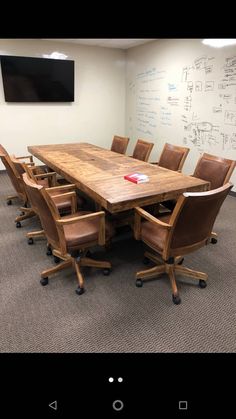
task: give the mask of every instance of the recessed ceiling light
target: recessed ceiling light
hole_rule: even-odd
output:
[[[236,43],[236,39],[204,39],[202,42],[203,44],[211,46],[217,48],[219,48],[230,45],[235,45]]]
[[[67,55],[60,53],[56,51],[50,54],[43,54],[44,59],[45,58],[60,59],[66,59],[67,57]]]

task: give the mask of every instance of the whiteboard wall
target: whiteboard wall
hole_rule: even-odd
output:
[[[130,138],[130,152],[138,138],[147,139],[155,143],[150,160],[157,161],[165,142],[189,147],[190,151],[183,169],[184,173],[192,174],[200,154],[204,152],[236,160],[236,46],[217,48],[205,46],[200,39],[169,40],[155,41],[139,47],[129,49],[127,53],[126,98],[126,131]],[[232,190],[236,190],[236,169],[231,179],[235,186]]]

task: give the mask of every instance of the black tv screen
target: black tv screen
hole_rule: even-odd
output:
[[[6,102],[70,102],[74,101],[74,61],[69,60],[27,57],[15,56],[0,56],[4,93]]]

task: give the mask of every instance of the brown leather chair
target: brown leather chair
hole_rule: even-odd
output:
[[[5,148],[0,144],[0,157],[4,166],[5,166],[7,173],[14,188],[17,194],[18,195],[13,195],[7,196],[6,201],[7,199],[7,205],[11,205],[12,203],[12,199],[18,198],[25,203],[27,202],[27,198],[24,190],[19,183],[17,173],[12,166],[9,155]],[[20,160],[24,160],[29,159],[30,162],[33,163],[33,158],[30,154],[30,156],[25,156],[15,157],[15,159]]]
[[[113,151],[121,154],[125,154],[128,146],[129,141],[129,137],[123,137],[115,135],[113,138],[112,146],[111,147],[111,151]]]
[[[51,195],[58,195],[58,191],[57,186],[70,186],[70,183],[61,184],[58,180],[56,172],[47,172],[47,167],[42,168],[42,166],[32,166],[24,163],[20,169],[20,163],[18,163],[19,170],[21,171],[21,176],[25,171],[30,178],[40,185],[51,188],[54,187],[54,189],[51,189]],[[62,216],[64,212],[70,212],[70,204],[71,204],[69,199],[61,199],[59,196],[54,199],[55,203]],[[77,204],[79,208],[82,208],[86,200],[82,199],[77,193]],[[23,168],[23,173],[22,171]]]
[[[108,223],[105,224],[105,215],[104,211],[94,213],[82,212],[77,212],[76,203],[76,185],[71,185],[72,190],[60,196],[71,200],[71,206],[72,214],[64,217],[61,217],[57,208],[51,195],[51,189],[36,184],[24,173],[23,178],[26,189],[35,210],[39,216],[43,228],[47,237],[48,245],[52,250],[54,256],[64,261],[55,267],[44,270],[41,274],[41,285],[47,285],[49,276],[72,265],[76,272],[79,285],[75,292],[80,295],[84,292],[84,278],[80,267],[87,266],[104,269],[104,274],[109,274],[111,267],[110,262],[98,261],[87,257],[88,249],[98,244],[102,246],[106,244],[106,239],[109,239],[114,233],[112,226]]]
[[[140,139],[138,139],[132,155],[133,158],[147,162],[154,144]],[[117,214],[111,215],[110,216],[111,221],[113,222],[116,228],[127,226],[131,226],[133,221],[133,210],[129,210],[127,211],[123,211]]]
[[[21,177],[18,173],[9,155],[4,153],[5,154],[0,154],[1,159],[6,169],[8,175],[15,190],[17,194],[16,196],[8,196],[7,199],[7,204],[10,205],[12,204],[12,199],[15,198],[19,198],[23,205],[20,209],[21,210],[21,214],[15,218],[16,227],[18,228],[21,227],[21,221],[32,217],[36,215],[32,210],[32,209],[28,207],[28,199],[24,186],[23,181]],[[0,150],[0,153],[2,153],[2,150]]]
[[[189,148],[185,147],[178,146],[167,143],[164,146],[164,147],[160,156],[159,162],[152,163],[164,168],[175,171],[181,172],[183,165],[190,150]],[[162,203],[162,205],[158,204],[154,204],[147,207],[146,206],[146,210],[150,212],[154,215],[158,215],[162,208],[162,206],[169,209],[173,206],[172,201],[167,201]]]
[[[236,161],[213,155],[206,153],[204,153],[199,159],[196,166],[195,170],[192,176],[205,180],[209,181],[211,185],[210,188],[211,190],[222,186],[229,182],[231,176],[234,170],[236,163]],[[218,235],[214,231],[211,234],[211,243],[216,244]]]
[[[151,143],[141,139],[138,139],[133,152],[132,157],[139,160],[147,162],[149,158],[151,152],[154,145],[154,143]]]
[[[158,166],[171,170],[181,172],[182,168],[190,149],[186,147],[177,146],[172,144],[166,143],[163,149],[159,159],[159,162],[157,162]]]
[[[199,159],[197,163],[196,167],[192,176],[205,180],[210,182],[210,190],[218,188],[224,185],[229,181],[235,167],[236,161],[213,155],[207,154],[209,153],[204,153]],[[170,210],[174,210],[173,209],[177,201],[167,201],[163,204]],[[212,231],[211,240],[213,244],[217,243],[217,234]]]
[[[205,180],[209,181],[211,184],[210,190],[215,189],[220,187],[229,182],[231,176],[236,165],[236,161],[208,154],[209,153],[204,153],[199,159],[197,163],[196,167],[192,176]]]
[[[37,184],[41,185],[45,187],[55,187],[52,190],[52,195],[58,195],[59,191],[57,187],[56,173],[57,172],[46,172],[46,167],[39,166],[35,166],[34,163],[24,163],[11,156],[10,160],[16,171],[19,177],[18,180],[27,197],[27,205],[30,205],[30,208],[19,208],[22,210],[22,214],[18,219],[17,227],[21,227],[20,220],[24,219],[25,210],[29,210],[32,215],[38,215],[33,207],[29,197],[22,177],[25,172],[31,175],[32,180]],[[64,197],[57,196],[54,201],[61,215],[66,214],[71,211],[71,204],[70,199],[62,198]],[[36,231],[32,231],[25,234],[28,239],[28,244],[30,245],[34,243],[34,238],[39,237],[45,237],[44,230],[40,230]],[[68,192],[71,188],[64,188],[63,191]],[[47,254],[49,255],[52,253],[48,250]],[[33,175],[34,172],[38,174]]]
[[[164,273],[167,273],[171,282],[173,303],[178,304],[181,302],[176,283],[175,274],[180,274],[199,279],[199,286],[204,289],[208,277],[206,273],[195,271],[179,265],[180,256],[190,253],[208,244],[216,217],[219,212],[220,208],[233,185],[228,183],[223,186],[214,190],[200,193],[185,193],[179,198],[172,214],[163,216],[158,219],[154,217],[144,210],[140,208],[135,208],[135,223],[134,232],[136,240],[141,240],[153,250],[156,254],[146,252],[145,257],[155,262],[156,266],[146,270],[137,272],[136,277],[136,286],[141,287],[145,279],[152,278]],[[145,222],[140,222],[143,217]],[[160,260],[159,254],[161,257],[161,265]]]

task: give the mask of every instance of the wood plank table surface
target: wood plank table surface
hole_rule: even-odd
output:
[[[88,143],[73,143],[50,145],[28,146],[28,151],[33,155],[62,176],[70,182],[76,184],[76,187],[88,195],[104,208],[110,212],[115,213],[139,206],[140,207],[158,202],[176,198],[182,193],[188,191],[205,191],[209,189],[209,182],[163,168],[126,156],[111,151]],[[148,175],[150,180],[146,183],[136,184],[124,179],[124,175],[135,172],[139,172]]]

